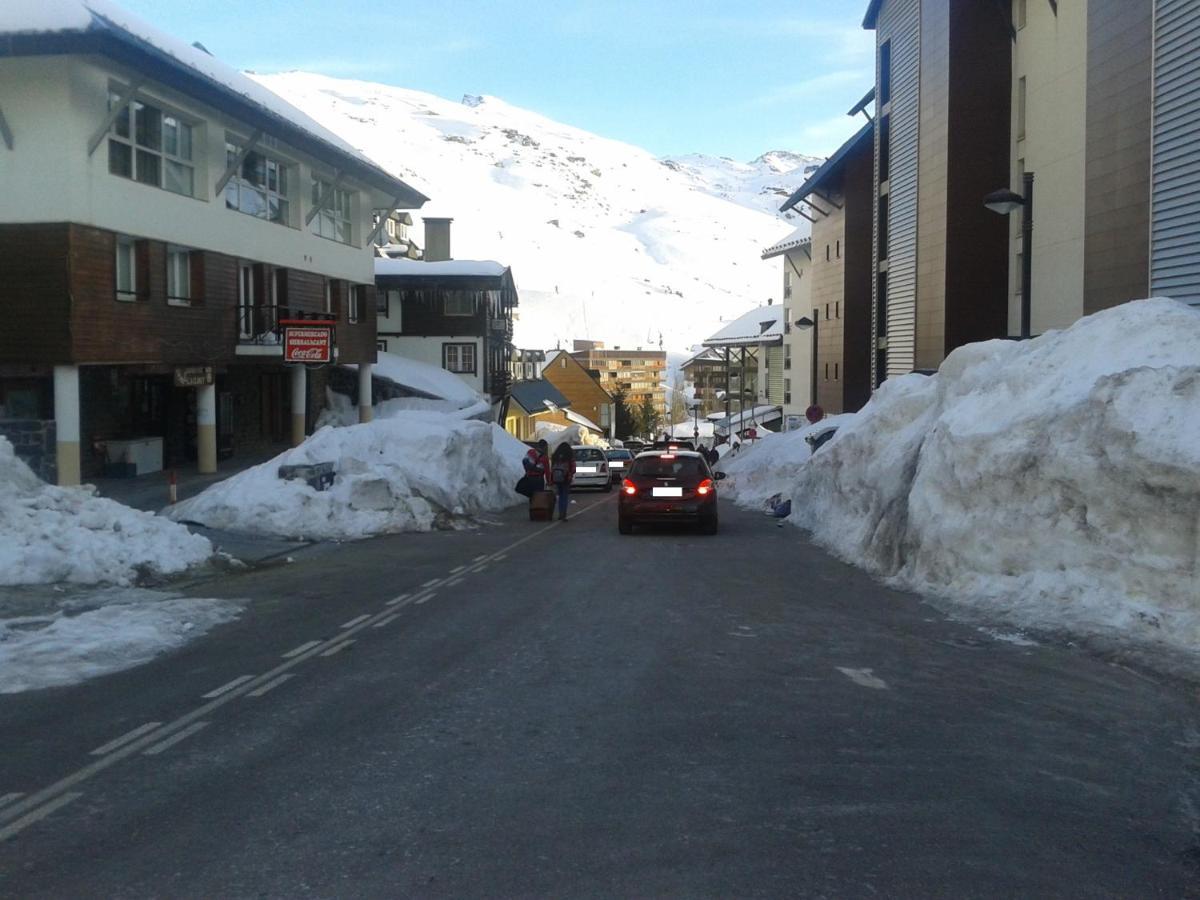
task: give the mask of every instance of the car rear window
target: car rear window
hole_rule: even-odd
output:
[[[604,461],[606,458],[601,450],[594,448],[576,448],[574,451],[574,457],[577,462]]]
[[[632,453],[626,450],[610,450],[607,455],[610,460],[612,459],[627,460],[633,458]]]
[[[698,477],[704,474],[704,465],[698,456],[679,456],[669,457],[653,456],[651,457],[638,457],[630,471],[631,475],[647,477]]]

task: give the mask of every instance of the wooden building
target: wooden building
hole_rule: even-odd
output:
[[[542,369],[542,378],[554,385],[569,402],[573,412],[586,418],[589,424],[598,425],[602,432],[614,437],[615,417],[613,398],[599,383],[595,377],[572,355],[559,349],[548,354]]]
[[[368,384],[376,350],[372,253],[374,215],[420,205],[427,199],[266,89],[206,53],[123,14],[118,19],[97,16],[82,2],[65,1],[9,17],[0,38],[0,158],[0,315],[0,434],[36,420],[53,427],[53,464],[40,470],[64,485],[100,474],[138,444],[140,471],[195,460],[201,471],[215,471],[218,449],[229,454],[303,437],[323,397],[320,372],[283,364],[281,322],[300,318],[332,326],[336,361],[357,364]]]

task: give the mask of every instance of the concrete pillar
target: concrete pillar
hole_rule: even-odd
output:
[[[306,405],[307,385],[306,370],[303,365],[292,365],[291,370],[292,445],[297,446],[303,442],[306,436]]]
[[[54,409],[56,428],[57,483],[62,486],[78,485],[81,481],[79,367],[70,365],[53,367]]]
[[[197,436],[198,470],[200,474],[210,474],[217,472],[216,407],[216,397],[215,384],[197,386]]]
[[[361,363],[358,370],[359,388],[359,423],[366,423],[373,420],[372,392],[372,379],[373,363]]]

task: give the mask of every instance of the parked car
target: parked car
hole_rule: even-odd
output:
[[[596,447],[584,446],[572,446],[576,465],[576,471],[572,488],[596,487],[608,492],[612,490],[612,482],[608,462],[604,451]]]
[[[621,534],[630,534],[637,524],[659,522],[681,522],[698,524],[705,534],[716,534],[718,530],[718,516],[716,482],[725,478],[725,473],[712,471],[704,457],[697,451],[646,451],[637,456],[622,481],[618,505],[618,527]]]
[[[634,455],[630,450],[622,448],[617,448],[606,451],[606,456],[608,461],[610,472],[612,482],[616,483],[624,477],[625,472],[634,459]]]
[[[646,445],[643,441],[635,439],[629,439],[622,442],[624,448],[636,453],[644,449]]]

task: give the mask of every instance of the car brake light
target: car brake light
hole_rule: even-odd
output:
[[[712,479],[706,478],[700,482],[696,490],[699,495],[703,496],[708,494],[712,491],[714,483]]]
[[[636,495],[637,489],[634,483],[628,479],[624,479],[622,483],[622,491],[626,494],[631,496]]]
[[[674,454],[661,454],[660,459],[668,460],[672,460],[676,458]]]

